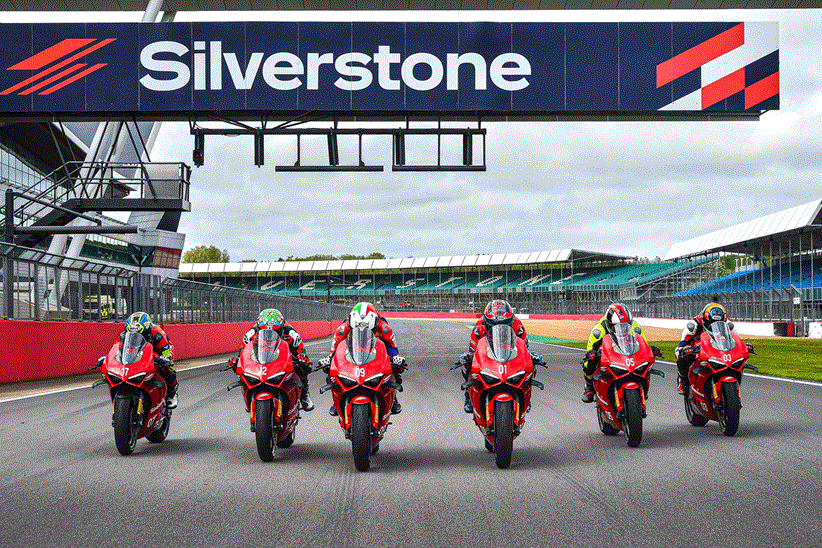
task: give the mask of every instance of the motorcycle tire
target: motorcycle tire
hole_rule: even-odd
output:
[[[170,428],[170,423],[171,415],[168,411],[164,417],[163,421],[162,426],[147,436],[148,441],[155,443],[160,443],[166,439]]]
[[[624,391],[623,395],[624,401],[624,406],[623,410],[624,416],[623,425],[626,435],[627,444],[632,447],[636,447],[640,445],[642,438],[642,414],[641,399],[639,390],[634,389]]]
[[[288,448],[294,443],[295,439],[296,428],[296,424],[295,424],[288,436],[280,441],[275,445],[279,448]]]
[[[617,434],[619,430],[606,422],[605,422],[601,408],[597,405],[597,415],[600,431],[605,435],[609,436],[613,436]]]
[[[493,444],[486,439],[484,441],[486,450],[491,453],[494,453],[494,448]]]
[[[503,401],[505,402],[494,401],[494,442],[493,446],[495,455],[495,461],[498,468],[505,469],[510,465],[513,446],[513,405],[511,401]]]
[[[734,436],[737,431],[739,423],[740,407],[740,402],[738,389],[736,383],[723,382],[722,385],[722,393],[721,398],[722,404],[721,409],[717,409],[719,421],[722,432],[725,436]]]
[[[694,411],[692,403],[690,400],[689,394],[686,393],[683,397],[684,397],[684,401],[685,411],[686,417],[690,424],[694,426],[701,427],[707,425],[708,419]]]
[[[115,398],[113,422],[116,446],[121,455],[127,456],[133,452],[136,445],[138,431],[135,427],[133,413],[133,400],[130,398]]]
[[[264,400],[257,400],[255,404],[255,434],[258,453],[262,461],[269,462],[273,460],[275,443],[274,442],[275,438],[273,434],[272,413],[272,402],[269,398]]]
[[[366,404],[357,404],[352,405],[351,416],[351,440],[354,463],[357,470],[363,472],[368,470],[370,466],[371,442],[371,427],[370,406]]]
[[[379,444],[375,444],[377,445],[374,445],[371,451],[372,456],[373,455],[376,454],[379,450]]]

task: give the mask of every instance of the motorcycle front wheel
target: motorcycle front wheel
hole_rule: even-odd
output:
[[[121,455],[125,456],[131,454],[136,446],[137,436],[139,429],[135,424],[133,400],[129,397],[125,398],[115,398],[113,422],[116,446]]]
[[[736,383],[724,382],[722,385],[722,405],[717,414],[722,432],[725,436],[734,436],[737,431],[739,423],[740,407],[740,402],[738,389]]]
[[[371,442],[371,427],[370,406],[366,404],[357,404],[352,405],[351,416],[351,439],[354,463],[357,470],[363,472],[368,470],[370,466]]]
[[[513,446],[513,402],[509,401],[494,401],[494,445],[495,461],[498,468],[505,469],[510,465]]]
[[[269,462],[273,460],[275,440],[273,433],[272,414],[272,400],[267,399],[263,400],[257,400],[255,404],[255,434],[258,453],[262,461]]]
[[[639,390],[634,389],[624,391],[623,395],[624,399],[624,407],[623,412],[624,414],[623,427],[625,431],[628,445],[632,447],[636,447],[641,444],[642,436],[642,414],[641,399]]]

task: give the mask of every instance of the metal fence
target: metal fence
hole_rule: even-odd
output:
[[[279,308],[288,320],[338,320],[344,318],[350,309],[343,306],[240,289],[144,274],[124,267],[83,259],[72,259],[33,249],[0,242],[3,264],[0,291],[3,318],[30,320],[68,320],[109,321],[122,320],[133,310],[145,310],[158,323],[242,322],[255,320],[263,308]]]

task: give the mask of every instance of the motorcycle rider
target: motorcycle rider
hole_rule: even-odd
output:
[[[463,378],[467,381],[473,359],[479,340],[487,334],[494,325],[503,324],[511,326],[515,334],[525,342],[526,348],[530,347],[526,331],[521,321],[515,316],[512,308],[507,301],[500,299],[490,301],[472,329],[469,344],[469,351],[462,354],[457,363],[463,366],[462,372]],[[469,390],[465,389],[465,396],[464,411],[472,414],[474,410],[470,397]],[[538,354],[531,353],[532,358],[541,361],[542,357],[535,358]]]
[[[330,352],[328,357],[321,359],[318,363],[328,376],[331,362],[338,346],[342,341],[346,340],[352,328],[363,323],[367,324],[372,331],[386,346],[387,355],[391,358],[392,370],[397,383],[402,384],[401,374],[406,370],[406,360],[399,354],[395,341],[394,332],[384,317],[378,315],[373,304],[366,302],[359,302],[351,311],[347,320],[340,324],[335,333]],[[391,414],[399,414],[402,408],[395,394]],[[328,412],[334,417],[338,414],[333,404]]]
[[[173,347],[166,333],[157,325],[152,322],[150,317],[146,312],[138,311],[133,313],[126,319],[123,332],[119,335],[121,345],[124,341],[126,333],[140,333],[146,341],[150,343],[157,358],[156,362],[159,370],[167,385],[166,404],[168,408],[173,409],[177,407],[178,403],[177,393],[178,383],[172,356]],[[102,363],[106,356],[100,358],[98,364]]]
[[[314,405],[309,395],[309,382],[308,375],[311,371],[311,363],[305,351],[301,336],[293,327],[286,322],[282,313],[277,309],[266,309],[261,311],[256,322],[243,336],[243,346],[255,339],[260,329],[273,329],[289,346],[295,370],[303,386],[300,402],[303,410],[310,411],[314,409]]]
[[[679,394],[686,394],[690,384],[688,372],[695,359],[697,354],[692,344],[699,342],[701,333],[709,328],[712,323],[719,321],[727,321],[727,314],[723,306],[715,302],[707,304],[693,320],[687,322],[681,334],[681,340],[675,351],[678,370],[678,385],[677,390]]]
[[[614,326],[621,323],[628,323],[637,336],[641,336],[641,328],[633,318],[629,309],[623,303],[611,303],[604,315],[593,327],[587,343],[587,350],[583,364],[583,369],[585,385],[582,401],[586,403],[594,402],[595,394],[593,376],[600,363],[600,357],[598,351],[606,335],[614,334]]]

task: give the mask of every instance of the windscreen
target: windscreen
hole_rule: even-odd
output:
[[[511,326],[503,324],[498,324],[493,326],[488,334],[489,354],[495,361],[504,363],[510,360],[517,356],[516,345],[516,337]]]
[[[614,326],[612,336],[614,349],[619,353],[626,356],[630,356],[639,351],[639,344],[629,323],[619,323]]]
[[[711,324],[709,328],[709,333],[711,340],[711,345],[716,349],[723,352],[732,350],[734,348],[735,344],[732,334],[727,322],[719,321]]]
[[[375,342],[375,338],[374,334],[367,324],[363,323],[351,329],[349,337],[349,352],[352,362],[357,365],[363,365],[376,357]]]
[[[119,362],[126,366],[137,362],[143,357],[143,353],[146,342],[145,338],[139,333],[132,333],[126,332],[124,338]]]
[[[276,331],[269,329],[261,329],[258,333],[256,338],[257,346],[256,350],[257,356],[257,360],[260,364],[264,365],[272,362],[279,358],[280,340],[280,336]]]

